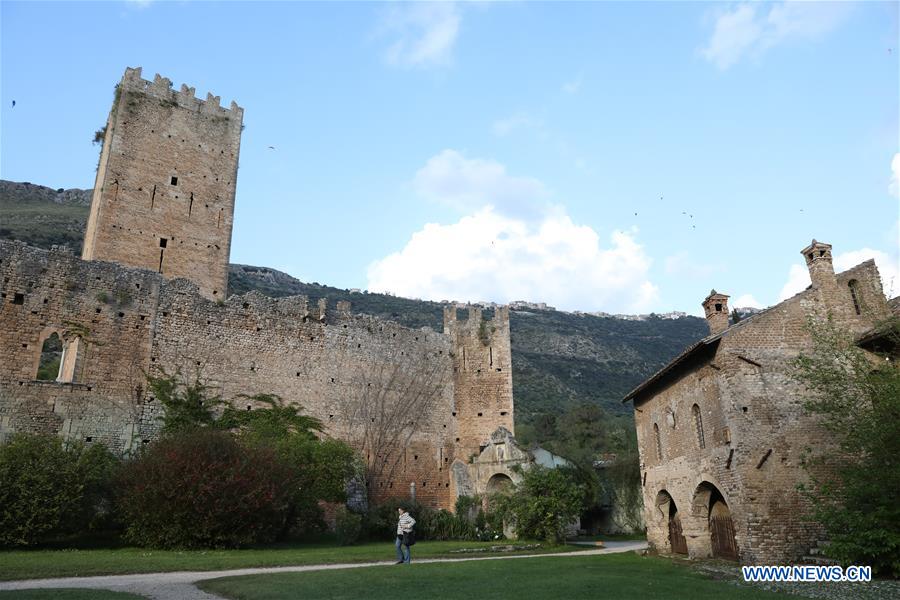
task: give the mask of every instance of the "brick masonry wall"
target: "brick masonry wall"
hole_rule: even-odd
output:
[[[498,308],[492,318],[487,319],[479,308],[470,308],[468,319],[458,320],[456,308],[446,308],[444,316],[444,328],[454,341],[454,374],[455,404],[453,413],[458,429],[458,439],[457,443],[460,459],[466,461],[472,456],[479,454],[493,432],[501,426],[514,433],[511,356],[509,329],[509,314],[507,308]]]
[[[168,280],[153,272],[100,261],[84,261],[63,250],[47,251],[0,240],[0,436],[19,431],[55,433],[71,438],[104,443],[120,453],[156,437],[161,409],[147,391],[143,372],[180,372],[189,378],[197,372],[224,398],[241,407],[255,408],[243,395],[274,393],[325,423],[326,434],[351,441],[360,438],[363,427],[356,408],[383,402],[388,406],[423,393],[427,399],[416,404],[414,435],[395,449],[400,464],[384,481],[372,482],[375,497],[409,496],[412,483],[418,500],[435,507],[452,508],[457,492],[450,478],[451,466],[459,456],[466,460],[501,425],[512,428],[512,407],[508,315],[500,311],[483,337],[480,315],[450,324],[446,332],[408,329],[389,321],[351,313],[346,303],[327,315],[323,305],[310,306],[305,297],[272,299],[253,292],[216,302],[198,293],[197,286],[185,279]],[[75,340],[81,340],[73,382],[35,382],[42,342],[56,331],[65,341],[69,352]],[[464,353],[468,370],[460,371]]]
[[[634,406],[642,471],[645,514],[650,544],[663,551],[671,551],[668,533],[668,514],[658,508],[666,491],[675,502],[691,556],[710,556],[711,546],[708,519],[710,491],[713,487],[723,496],[731,512],[741,561],[750,565],[794,562],[822,537],[822,528],[807,519],[810,508],[796,487],[809,478],[801,463],[806,448],[826,449],[831,439],[818,421],[803,410],[804,390],[790,378],[790,362],[812,343],[806,328],[808,318],[830,314],[854,333],[861,333],[889,313],[873,261],[868,261],[834,277],[831,285],[811,288],[731,328],[722,337],[712,357],[685,371],[675,382],[639,397]],[[857,316],[849,290],[849,282],[854,279],[864,310]],[[705,446],[701,449],[692,405],[700,408]],[[654,424],[659,428],[662,460],[658,459]]]
[[[143,80],[139,69],[128,69],[119,85],[107,125],[84,243],[83,258],[87,260],[106,260],[159,272],[169,278],[186,277],[197,283],[203,296],[224,299],[227,295],[227,270],[230,247],[243,110],[232,102],[231,110],[219,107],[219,98],[209,95],[206,101],[195,99],[193,89],[183,85],[180,91],[172,90],[170,81],[157,75],[153,82]]]

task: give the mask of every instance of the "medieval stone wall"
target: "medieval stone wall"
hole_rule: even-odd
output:
[[[58,433],[69,439],[103,443],[122,453],[157,436],[161,407],[146,389],[146,373],[198,377],[224,399],[250,411],[257,408],[250,395],[274,394],[322,421],[326,434],[350,441],[370,464],[384,465],[377,481],[368,482],[375,497],[411,496],[431,506],[451,508],[459,491],[451,482],[451,465],[478,453],[499,425],[513,430],[513,410],[508,309],[498,309],[493,319],[483,319],[479,309],[470,309],[469,319],[459,320],[455,309],[446,310],[444,332],[408,329],[392,322],[351,313],[347,302],[328,314],[324,299],[312,308],[305,297],[273,299],[254,293],[227,298],[227,275],[243,110],[233,102],[230,109],[220,108],[218,96],[200,102],[186,84],[176,93],[168,79],[142,80],[140,68],[127,70],[119,84],[106,129],[81,261],[63,250],[46,251],[0,240],[0,439],[12,432]],[[58,381],[36,381],[43,342],[55,333],[64,343]]]
[[[756,564],[789,563],[806,553],[823,536],[821,527],[807,519],[811,508],[796,487],[809,479],[801,463],[808,448],[825,449],[831,441],[819,422],[803,410],[804,390],[790,376],[792,360],[812,345],[806,320],[829,313],[853,333],[863,333],[888,314],[879,276],[872,260],[835,276],[832,270],[829,283],[816,285],[817,276],[829,278],[827,266],[817,265],[825,275],[813,273],[813,287],[727,330],[720,340],[710,339],[708,356],[683,369],[683,373],[668,384],[635,399],[635,416],[641,460],[644,503],[649,543],[662,551],[672,551],[669,533],[669,497],[675,503],[690,555],[707,557],[712,553],[709,517],[711,490],[717,490],[726,502],[733,521],[741,562]],[[859,315],[850,292],[850,282],[854,283]]]
[[[511,357],[508,308],[503,307],[496,309],[492,318],[486,318],[480,309],[472,307],[466,320],[458,320],[456,308],[447,308],[444,312],[444,329],[454,340],[455,361],[454,368],[455,406],[453,413],[459,432],[459,437],[456,441],[460,457],[464,460],[479,454],[493,432],[501,426],[514,433]]]
[[[42,250],[19,243],[0,241],[0,413],[3,419],[0,434],[16,431],[58,432],[69,438],[102,442],[118,451],[124,451],[144,435],[147,423],[141,420],[145,387],[143,371],[149,363],[153,325],[162,278],[153,272],[125,268],[112,263],[80,261],[68,250]],[[35,381],[43,342],[55,332],[65,341],[65,362],[73,364],[63,383]]]
[[[351,441],[362,438],[370,419],[398,404],[409,407],[399,413],[412,435],[388,450],[398,453],[398,465],[372,486],[376,497],[408,497],[412,483],[418,500],[433,506],[452,508],[457,492],[450,478],[450,466],[457,457],[469,458],[500,424],[512,424],[512,402],[509,369],[508,316],[484,322],[475,310],[468,320],[455,321],[446,333],[409,329],[389,321],[351,313],[346,304],[327,314],[324,303],[311,307],[305,297],[272,299],[253,292],[216,302],[199,294],[196,285],[184,279],[167,280],[157,273],[104,262],[79,260],[66,250],[45,251],[18,243],[0,241],[0,300],[0,433],[19,431],[58,433],[70,439],[104,443],[120,453],[156,437],[161,407],[147,391],[144,373],[180,373],[188,379],[197,374],[225,399],[242,408],[256,409],[254,402],[243,397],[261,393],[276,394],[324,422],[326,434]],[[55,331],[65,340],[66,361],[73,357],[78,366],[61,382],[35,382],[42,342]],[[485,346],[477,334],[483,323],[497,323]],[[463,354],[471,370],[458,386]],[[485,360],[483,378],[476,356]]]
[[[224,299],[227,295],[227,270],[230,247],[243,110],[232,102],[230,110],[219,106],[219,98],[211,95],[204,101],[194,98],[195,89],[183,85],[177,93],[168,79],[157,76],[153,82],[141,79],[141,68],[127,70],[117,89],[113,107],[108,120],[86,232],[82,257],[87,260],[105,260],[156,271],[170,278],[184,277],[196,282],[204,296]]]

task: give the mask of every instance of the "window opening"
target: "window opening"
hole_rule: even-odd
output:
[[[42,381],[53,381],[58,379],[62,362],[63,348],[62,341],[57,333],[54,333],[43,342],[39,364],[36,379]]]
[[[851,295],[856,315],[861,315],[861,309],[858,296],[858,281],[854,279],[848,282],[848,286],[850,290]]]
[[[698,405],[694,403],[692,409],[698,446],[702,449],[705,448],[705,440],[702,422],[702,417],[700,409]]]
[[[656,446],[657,457],[660,462],[663,458],[662,450],[660,434],[659,428],[657,424],[654,424],[654,434],[655,438]]]

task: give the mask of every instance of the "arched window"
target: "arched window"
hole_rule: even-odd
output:
[[[45,339],[42,346],[41,355],[36,376],[36,380],[47,381],[56,381],[59,375],[63,352],[63,345],[59,335],[54,333]]]
[[[848,283],[855,311],[857,315],[861,315],[861,311],[858,293],[858,281],[852,278]]]
[[[698,405],[694,404],[692,408],[692,412],[694,419],[695,429],[699,448],[705,448],[705,441],[703,428],[701,411]]]
[[[658,461],[662,462],[663,458],[662,447],[661,442],[660,433],[658,425],[654,423],[654,433],[656,445],[656,449]]]

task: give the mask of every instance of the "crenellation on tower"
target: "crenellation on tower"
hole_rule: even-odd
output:
[[[84,260],[107,260],[156,271],[167,278],[184,277],[196,282],[202,294],[215,300],[227,297],[227,267],[229,259],[243,110],[233,101],[230,109],[220,107],[220,97],[208,94],[205,101],[195,98],[195,88],[183,84],[179,91],[173,90],[171,80],[157,74],[151,82],[141,78],[142,69],[127,68],[119,85],[106,128],[82,256]]]
[[[498,426],[506,427],[510,432],[514,431],[511,355],[508,306],[494,309],[492,317],[488,318],[479,306],[467,306],[468,318],[459,319],[457,306],[444,308],[444,333],[449,335],[454,349],[454,399],[459,439],[458,456],[465,456],[471,453],[478,452]]]

